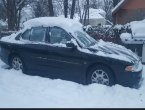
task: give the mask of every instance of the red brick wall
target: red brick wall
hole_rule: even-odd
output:
[[[132,21],[136,21],[145,19],[145,0],[128,0],[128,2],[126,2],[126,4],[114,15],[113,16],[114,20],[114,24],[125,24]]]
[[[114,16],[114,20],[115,22],[113,23],[118,24],[125,24],[132,21],[137,21],[145,19],[145,9],[140,9],[130,10],[126,9],[122,9]]]
[[[126,2],[126,4],[121,8],[124,9],[132,9],[145,8],[145,0],[128,0],[128,2]]]

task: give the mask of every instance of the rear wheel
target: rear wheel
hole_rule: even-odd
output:
[[[111,70],[104,66],[100,65],[99,65],[97,66],[96,66],[91,69],[90,70],[88,73],[87,80],[88,84],[92,84],[95,83],[104,85],[111,86],[115,84],[115,82],[113,74]]]
[[[22,61],[20,57],[18,56],[13,56],[11,59],[10,63],[12,68],[16,70],[24,70],[24,66]]]

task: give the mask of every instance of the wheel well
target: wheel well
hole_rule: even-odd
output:
[[[86,72],[86,78],[87,76],[89,71],[94,67],[95,67],[99,65],[100,66],[101,65],[107,68],[111,71],[113,76],[114,76],[114,80],[116,80],[116,76],[114,71],[113,70],[109,65],[99,62],[97,63],[91,64],[88,68]]]
[[[11,65],[10,62],[12,57],[15,56],[20,56],[16,53],[11,53],[8,58],[8,62],[10,66]]]

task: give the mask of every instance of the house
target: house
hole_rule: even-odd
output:
[[[106,18],[105,20],[106,15],[106,12],[104,10],[100,9],[96,9],[90,8],[89,11],[89,25],[93,26],[104,25],[106,24]]]
[[[112,11],[113,20],[114,24],[121,24],[123,25],[129,22],[133,21],[137,21],[145,19],[145,0],[121,0],[114,8]]]
[[[90,8],[89,11],[89,25],[93,26],[104,25],[106,24],[106,18],[105,20],[106,16],[106,12],[102,9],[96,9]],[[77,13],[75,13],[74,16],[74,20],[79,21],[80,21],[80,15]],[[64,15],[60,15],[59,17],[64,17]],[[81,12],[83,15],[83,10]],[[85,20],[88,21],[88,19]]]

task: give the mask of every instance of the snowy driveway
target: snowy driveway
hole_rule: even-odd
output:
[[[53,80],[46,78],[28,76],[16,71],[12,70],[6,70],[4,69],[6,65],[0,60],[0,108],[6,107],[7,108],[37,108],[56,108],[60,107],[67,108],[65,107],[80,108],[100,108],[104,107],[111,108],[117,107],[124,108],[145,108],[145,83],[144,81],[142,86],[139,90],[127,88],[117,85],[113,87],[108,87],[101,85],[94,84],[94,85],[87,86],[83,86],[72,82],[59,80]],[[145,75],[145,66],[144,68],[144,77]]]

